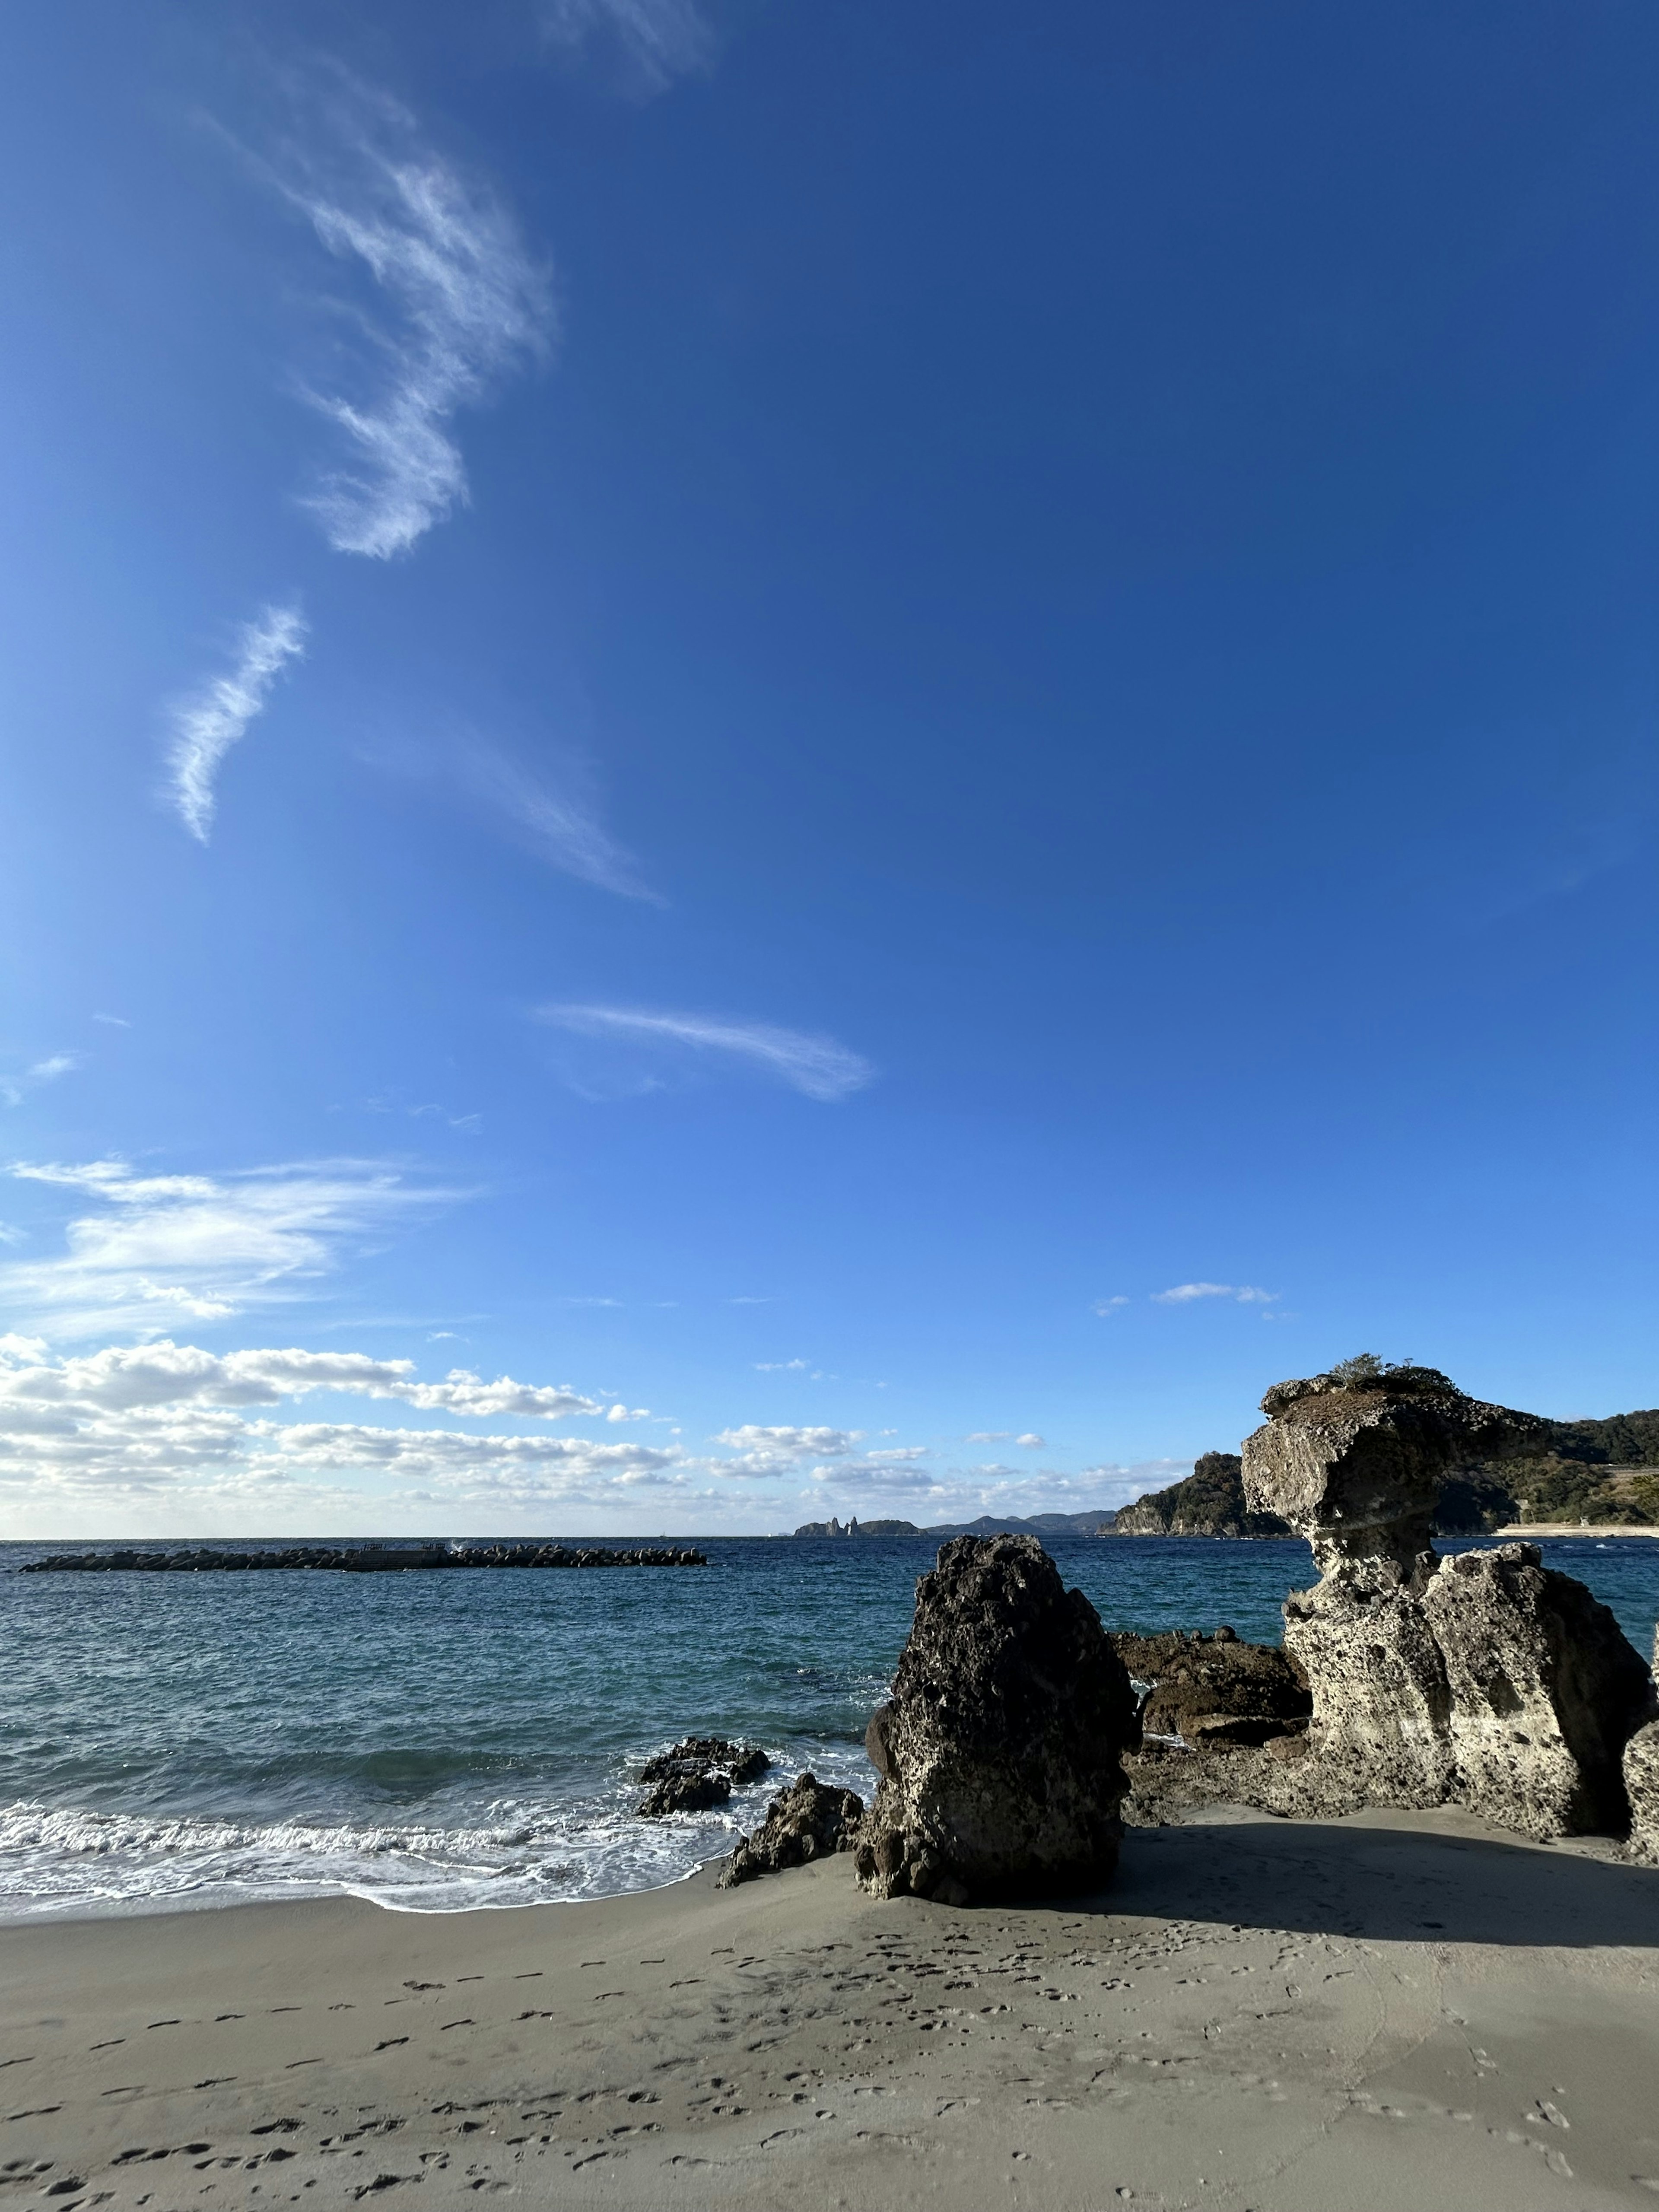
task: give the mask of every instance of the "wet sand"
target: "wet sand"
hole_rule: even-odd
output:
[[[509,2193],[535,2205],[634,2208],[1225,2207],[1231,2212],[1528,2212],[1659,2203],[1659,1872],[1621,1865],[1604,1846],[1528,1846],[1460,1815],[1369,1815],[1335,1824],[1286,1824],[1240,1813],[1127,1836],[1119,1880],[1107,1893],[1052,1906],[956,1910],[863,1897],[846,1857],[722,1893],[708,1871],[670,1890],[600,1903],[439,1917],[398,1915],[350,1899],[0,1929],[0,2203],[167,2208],[460,2202]]]

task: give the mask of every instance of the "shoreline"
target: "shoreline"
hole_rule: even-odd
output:
[[[1486,1540],[1531,1540],[1541,1538],[1570,1538],[1601,1540],[1616,1538],[1659,1539],[1659,1527],[1624,1524],[1577,1524],[1555,1522],[1508,1525],[1483,1534]]]
[[[7,2004],[0,2039],[0,2163],[28,2191],[113,2206],[341,2204],[410,2185],[617,2208],[773,2208],[793,2191],[860,2212],[902,2206],[1220,2206],[1226,2212],[1396,2212],[1407,2202],[1468,2203],[1473,2212],[1585,2212],[1630,2203],[1659,2161],[1647,2093],[1659,2068],[1659,1872],[1627,1866],[1603,1843],[1531,1845],[1455,1813],[1291,1824],[1227,1808],[1187,1826],[1131,1831],[1110,1889],[1054,1904],[954,1909],[860,1893],[846,1856],[722,1893],[711,1868],[656,1890],[563,1906],[413,1915],[343,1898],[0,1926]]]

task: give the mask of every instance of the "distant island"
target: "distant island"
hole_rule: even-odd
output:
[[[1027,1517],[981,1516],[975,1521],[919,1526],[903,1519],[884,1518],[861,1522],[854,1516],[844,1525],[836,1518],[805,1524],[793,1532],[796,1537],[866,1537],[908,1535],[945,1537],[965,1534],[1028,1534],[1036,1535],[1095,1535],[1109,1533],[1115,1516],[1111,1509],[1103,1508],[1078,1513],[1047,1513]]]

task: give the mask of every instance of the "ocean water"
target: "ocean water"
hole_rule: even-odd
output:
[[[779,1784],[803,1769],[870,1793],[862,1731],[885,1691],[911,1620],[915,1577],[933,1562],[935,1541],[702,1539],[707,1570],[459,1573],[19,1576],[12,1569],[55,1547],[0,1545],[0,1917],[16,1918],[343,1893],[412,1911],[591,1898],[661,1885],[729,1849]],[[1310,1553],[1301,1542],[1055,1539],[1049,1547],[1068,1583],[1084,1589],[1109,1628],[1234,1626],[1242,1637],[1277,1642],[1282,1596],[1313,1578]],[[719,1811],[651,1823],[632,1818],[641,1760],[688,1732],[748,1736],[768,1747],[775,1771]],[[1547,1542],[1548,1561],[1588,1583],[1645,1655],[1659,1610],[1659,1540]]]

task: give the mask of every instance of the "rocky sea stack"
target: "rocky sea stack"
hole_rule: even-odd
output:
[[[1437,1370],[1358,1359],[1321,1376],[1274,1385],[1261,1401],[1267,1419],[1243,1444],[1243,1486],[1251,1510],[1279,1513],[1311,1543],[1322,1580],[1286,1601],[1285,1650],[1308,1680],[1313,1715],[1304,1740],[1284,1746],[1265,1799],[1280,1810],[1319,1814],[1378,1805],[1462,1804],[1500,1825],[1534,1837],[1627,1830],[1631,1814],[1620,1765],[1626,1743],[1654,1713],[1654,1690],[1646,1665],[1583,1583],[1542,1566],[1537,1547],[1519,1543],[1440,1560],[1428,1540],[1439,1482],[1449,1464],[1528,1450],[1543,1425],[1534,1417],[1468,1398]]]
[[[871,1720],[866,1744],[882,1781],[857,1843],[859,1880],[878,1895],[915,1894],[951,1903],[1098,1888],[1114,1872],[1122,1829],[1118,1808],[1127,1786],[1120,1756],[1139,1737],[1135,1697],[1127,1672],[1084,1595],[1065,1588],[1055,1565],[1034,1537],[958,1538],[942,1547],[934,1571],[919,1579],[915,1622],[896,1671],[890,1702]]]

